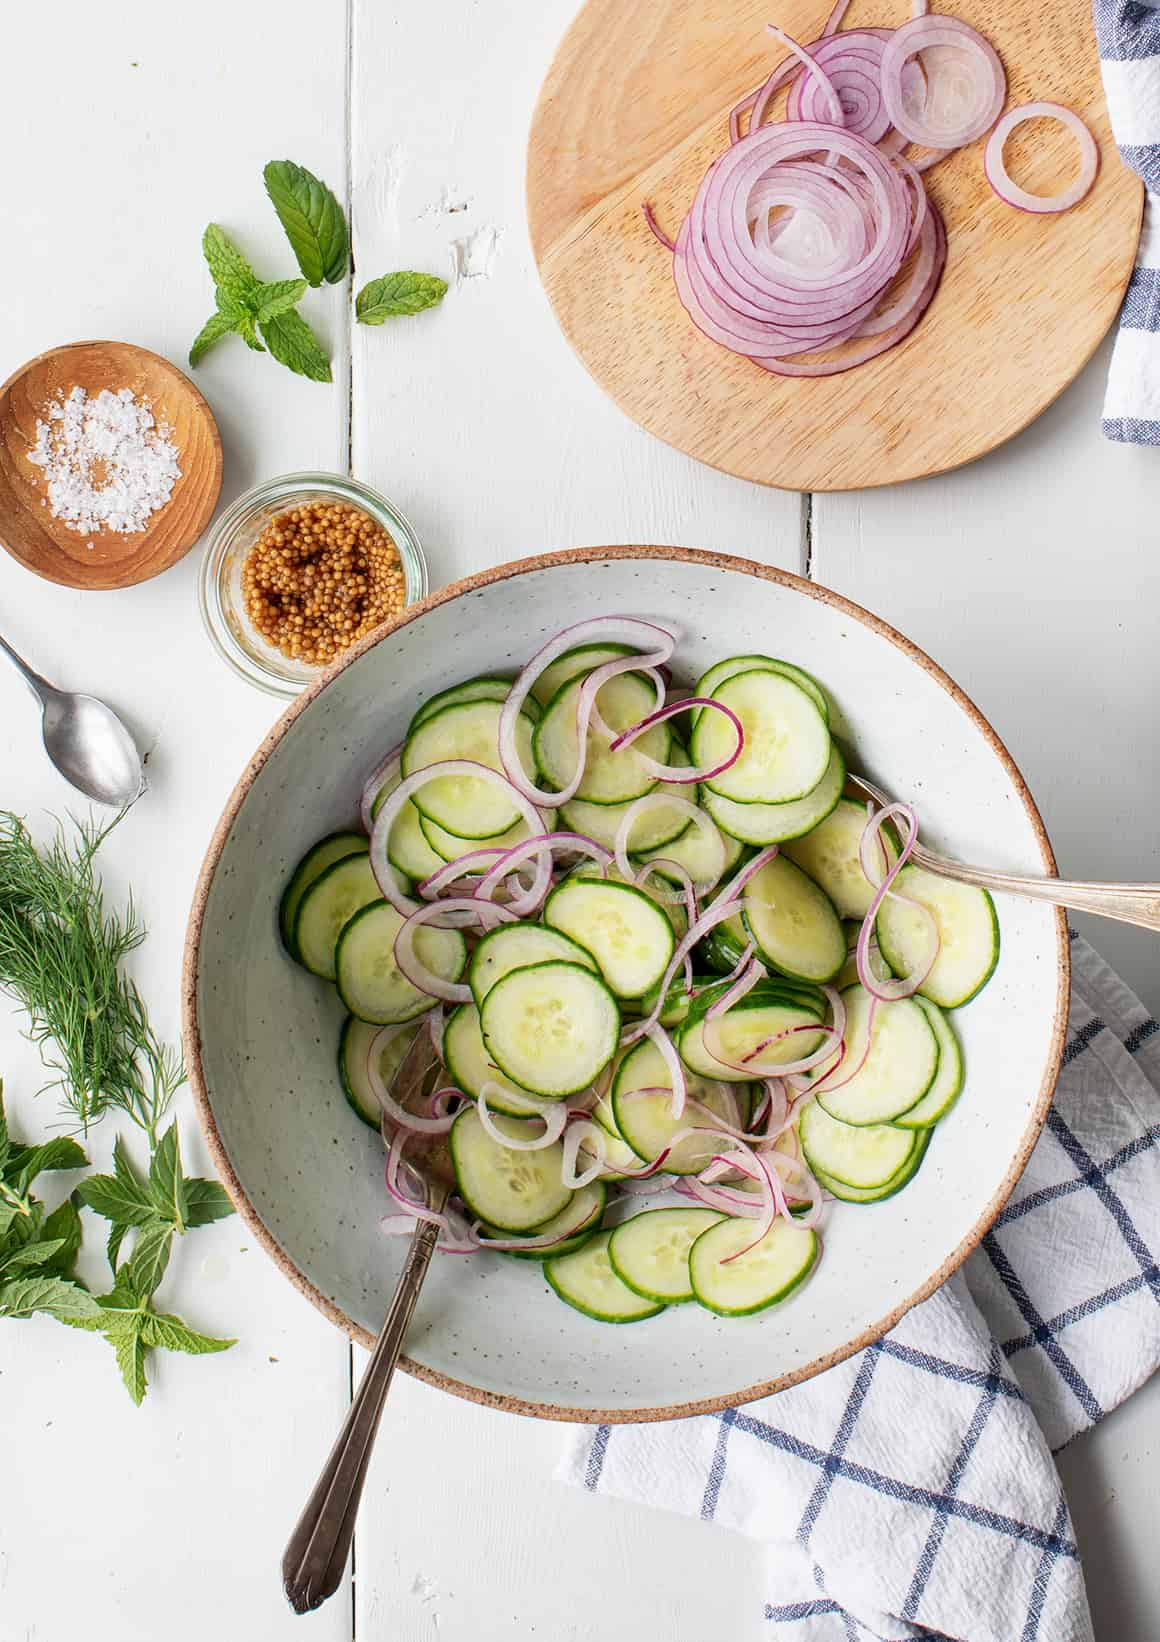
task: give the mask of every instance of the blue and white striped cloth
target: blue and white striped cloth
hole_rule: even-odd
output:
[[[1136,266],[1124,300],[1108,381],[1102,427],[1112,440],[1148,446],[1160,446],[1160,12],[1155,5],[1135,0],[1094,0],[1094,11],[1104,85],[1111,124],[1122,158],[1143,178],[1147,191],[1143,229]]]
[[[1160,1025],[1083,941],[1073,936],[1073,994],[1065,1064],[1047,1126],[1016,1192],[959,1274],[876,1344],[812,1381],[742,1408],[674,1423],[570,1428],[560,1476],[579,1486],[717,1521],[763,1542],[770,1556],[766,1615],[776,1642],[875,1642],[939,1638],[955,1642],[1093,1642],[1075,1534],[1052,1453],[1098,1421],[1152,1374],[1160,1356]]]

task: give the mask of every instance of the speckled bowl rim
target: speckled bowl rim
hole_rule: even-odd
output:
[[[394,632],[444,604],[486,586],[566,564],[638,559],[688,563],[771,582],[842,611],[894,645],[941,686],[982,734],[1012,781],[1036,836],[1045,873],[1055,875],[1056,862],[1044,823],[1023,777],[1001,739],[971,699],[924,651],[882,620],[847,598],[789,572],[739,557],[693,549],[642,545],[577,548],[509,562],[460,580],[426,597],[352,647],[287,708],[255,753],[232,792],[210,842],[197,882],[187,930],[182,975],[182,1026],[186,1060],[199,1120],[216,1168],[240,1215],[286,1276],[328,1318],[356,1342],[370,1350],[375,1339],[318,1290],[297,1267],[258,1215],[231,1163],[211,1109],[202,1061],[197,985],[200,950],[207,901],[226,841],[255,779],[302,712],[352,663]],[[1070,957],[1065,913],[1059,908],[1055,916],[1057,939],[1057,990],[1052,1042],[1036,1102],[1022,1140],[998,1189],[966,1236],[919,1288],[848,1342],[780,1376],[726,1393],[678,1404],[627,1409],[591,1409],[536,1402],[484,1390],[403,1356],[399,1365],[420,1380],[475,1403],[537,1418],[593,1424],[617,1424],[680,1418],[716,1412],[773,1394],[817,1375],[866,1347],[894,1326],[904,1314],[939,1288],[975,1249],[1003,1207],[1026,1166],[1044,1124],[1062,1063],[1070,993]]]

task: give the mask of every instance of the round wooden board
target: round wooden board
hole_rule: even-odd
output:
[[[133,585],[157,575],[181,559],[204,533],[216,505],[222,481],[222,447],[214,416],[204,396],[183,373],[163,357],[132,344],[113,341],[88,341],[61,346],[31,360],[0,386],[0,544],[28,569],[52,582],[85,589],[113,589]],[[46,405],[60,393],[66,395],[78,385],[90,395],[129,388],[139,400],[148,399],[157,425],[170,428],[181,471],[168,501],[139,532],[78,532],[54,517],[45,505],[45,473],[27,459]]]
[[[1029,0],[957,0],[943,8],[979,28],[998,48],[1008,73],[1008,106],[1041,99],[1068,104],[1089,123],[1101,151],[1101,173],[1081,206],[1056,218],[1026,215],[1000,202],[983,178],[981,141],[951,156],[928,173],[928,186],[948,225],[949,259],[936,299],[910,338],[884,356],[839,376],[814,380],[779,378],[721,348],[698,332],[677,300],[670,259],[645,226],[640,203],[649,198],[662,225],[675,233],[709,164],[727,142],[727,111],[768,73],[781,51],[763,31],[769,19],[806,43],[819,35],[830,5],[820,0],[735,0],[727,7],[706,7],[701,0],[588,0],[557,53],[534,114],[528,156],[528,205],[532,244],[545,288],[565,334],[594,378],[642,427],[691,456],[738,477],[788,489],[830,491],[885,484],[945,471],[980,456],[1021,430],[1075,378],[1115,318],[1134,260],[1142,208],[1142,184],[1119,160],[1107,120],[1088,0],[1059,0],[1047,10]],[[1067,170],[1066,150],[1045,145],[1037,158],[1029,140],[1007,151],[1020,179],[1042,191]],[[854,0],[845,26],[898,25],[910,12],[898,0]]]

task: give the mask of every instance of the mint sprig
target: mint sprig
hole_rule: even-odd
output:
[[[329,363],[324,347],[295,309],[307,289],[306,279],[262,282],[238,248],[217,224],[210,224],[203,237],[203,253],[215,285],[217,307],[196,337],[189,352],[190,364],[196,366],[214,344],[227,335],[236,334],[255,352],[269,351],[273,357],[299,374],[321,381],[332,380]]]
[[[358,293],[355,306],[357,322],[369,325],[380,325],[389,317],[414,315],[440,303],[448,290],[448,282],[437,276],[413,271],[399,271],[371,281]]]
[[[263,173],[266,190],[294,252],[303,276],[312,287],[340,282],[346,275],[349,264],[349,237],[342,207],[328,186],[306,169],[289,160],[268,162]]]

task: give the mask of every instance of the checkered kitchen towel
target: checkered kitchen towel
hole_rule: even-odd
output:
[[[1143,232],[1135,269],[1125,297],[1107,385],[1103,429],[1112,440],[1148,446],[1160,446],[1160,8],[1140,0],[1093,0],[1104,85],[1113,132],[1123,158],[1143,178],[1147,191]]]
[[[760,1540],[771,1549],[766,1617],[778,1642],[852,1642],[939,1637],[961,1642],[1091,1642],[1092,1632],[1073,1529],[1052,1454],[1142,1384],[1160,1360],[1160,1026],[1085,942],[1073,936],[1073,998],[1065,1063],[1046,1129],[1011,1200],[960,1273],[876,1344],[812,1381],[734,1411],[672,1423],[571,1429],[560,1475],[580,1486],[714,1520]]]

